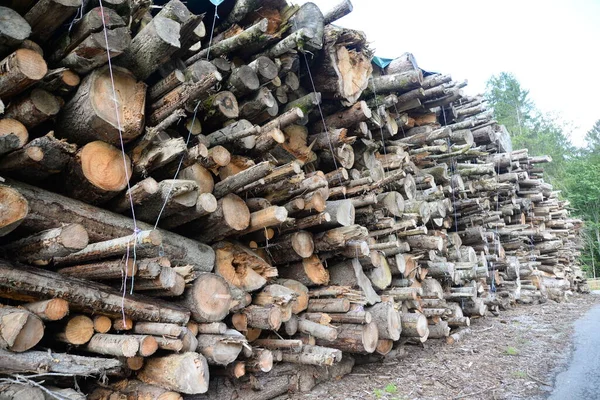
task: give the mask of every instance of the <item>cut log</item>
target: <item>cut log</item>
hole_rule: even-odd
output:
[[[65,374],[77,376],[99,376],[105,374],[109,376],[122,376],[124,373],[124,366],[122,362],[116,359],[108,358],[89,357],[83,356],[44,351],[29,351],[21,353],[15,353],[3,350],[0,350],[0,373],[6,374],[23,373],[39,373],[41,372]]]
[[[0,155],[22,148],[28,141],[29,134],[26,127],[20,122],[14,119],[8,118],[0,119]]]
[[[88,245],[88,236],[83,226],[76,224],[72,224],[59,228],[51,229],[13,242],[2,247],[6,252],[8,257],[15,260],[25,262],[36,265],[44,265],[55,257],[63,257],[75,252],[80,251]]]
[[[413,313],[401,313],[401,325],[402,327],[401,336],[406,337],[418,337],[418,338],[426,336],[428,333],[428,329],[427,318],[423,314]]]
[[[283,278],[292,279],[297,281],[309,287],[321,285],[325,285],[329,283],[329,272],[322,264],[318,256],[312,255],[309,257],[305,258],[300,262],[279,269],[279,276]],[[276,250],[272,253],[275,254]]]
[[[246,342],[245,337],[240,333],[232,329],[228,329],[224,335],[204,334],[198,336],[198,344],[197,351],[205,357],[209,365],[220,365],[225,366],[231,364],[238,356],[242,350],[243,346]]]
[[[91,318],[84,315],[76,315],[78,316],[71,317],[65,326],[63,331],[59,333],[56,337],[59,341],[74,345],[82,345],[90,341],[90,340],[94,334],[94,324]]]
[[[401,321],[398,313],[395,309],[393,303],[388,301],[376,304],[373,306],[366,309],[372,316],[373,322],[377,327],[380,340],[381,339],[399,340],[402,329]]]
[[[114,67],[111,73],[107,66],[94,71],[84,78],[75,95],[62,109],[57,122],[56,133],[72,142],[81,145],[97,140],[101,140],[110,144],[118,145],[122,139],[126,144],[141,134],[144,122],[144,116],[146,85],[142,82],[138,82],[130,72],[121,68]],[[116,107],[112,87],[114,81],[118,107],[118,114]]]
[[[13,8],[3,7],[0,8],[0,12],[4,17],[0,23],[0,57],[4,58],[13,50],[21,45],[31,34],[31,28],[29,24],[19,13],[13,4]]]
[[[19,226],[28,214],[29,210],[28,201],[18,191],[7,186],[0,185],[0,237],[7,235]]]
[[[198,322],[217,322],[221,320],[228,314],[232,304],[232,295],[226,280],[217,275],[209,273],[202,273],[197,276],[191,286],[187,288],[182,301],[182,305],[186,306],[192,313],[193,319]],[[210,292],[210,296],[205,295]]]
[[[34,314],[26,310],[12,307],[0,307],[0,349],[9,350],[13,352],[23,352],[28,350],[38,344],[44,334],[44,325],[40,318]]]
[[[22,307],[38,316],[41,319],[45,321],[56,321],[61,319],[67,315],[69,311],[69,304],[64,300],[56,298],[57,299],[52,299],[28,303],[23,305]]]
[[[180,354],[175,354],[162,357],[154,357],[147,360],[142,370],[138,372],[138,378],[143,382],[162,387],[166,389],[188,394],[194,394],[205,393],[208,389],[209,371],[206,359],[202,355],[192,352],[187,352]]]
[[[11,118],[17,120],[22,123],[26,128],[30,129],[53,117],[59,112],[62,102],[57,97],[44,90],[35,88],[25,95],[14,99],[6,110],[4,116],[6,118]]]
[[[47,229],[54,228],[66,223],[78,223],[84,226],[92,243],[133,234],[133,221],[129,218],[87,205],[71,199],[11,180],[10,185],[18,189],[30,203],[30,218],[26,220],[24,228],[26,232],[37,232]],[[170,232],[161,230],[163,250],[173,264],[193,265],[195,270],[202,271],[211,271],[214,263],[214,252],[208,246]],[[152,230],[154,226],[138,221],[137,228],[144,230]]]
[[[23,91],[44,77],[47,71],[46,63],[41,55],[34,50],[24,49],[19,49],[9,55],[0,62],[0,71],[4,71],[0,76],[0,98],[6,99]]]
[[[124,298],[122,293],[109,287],[84,280],[68,277],[53,272],[27,267],[16,268],[1,260],[0,265],[0,280],[1,296],[11,298],[21,295],[31,296],[35,298],[61,298],[69,302],[72,306],[76,306],[86,310],[95,311],[117,316],[123,313],[136,320],[176,323],[186,323],[189,319],[189,312],[174,305],[165,303],[155,299],[147,299],[136,296],[126,295]]]
[[[219,239],[244,230],[249,227],[250,219],[250,213],[247,206],[241,198],[234,194],[228,194],[217,201],[217,208],[214,212],[203,218],[181,226],[177,230],[187,234],[196,235],[197,240],[205,242],[213,242]]]
[[[370,281],[364,273],[361,265],[357,258],[341,262],[331,266],[328,269],[330,277],[330,283],[341,286],[346,286],[360,288],[365,296],[369,304],[374,304],[380,301],[380,298],[374,290]]]
[[[309,232],[305,231],[300,231],[289,234],[280,236],[275,240],[269,242],[269,251],[271,258],[275,264],[281,264],[304,259],[312,256],[314,249],[313,235]]]
[[[378,332],[377,327],[373,322],[371,323],[362,325],[348,324],[343,324],[337,327],[338,334],[337,339],[331,341],[317,340],[317,345],[336,348],[351,353],[357,353],[366,354],[375,352],[378,342]]]
[[[259,289],[266,283],[266,279],[261,274],[262,271],[269,271],[273,269],[261,258],[244,246],[228,242],[220,242],[214,246],[216,255],[215,268],[215,272],[223,277],[229,283],[239,288],[247,291],[251,291]]]

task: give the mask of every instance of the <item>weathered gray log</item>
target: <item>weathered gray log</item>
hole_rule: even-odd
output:
[[[185,324],[189,319],[189,311],[169,303],[136,295],[125,295],[121,292],[110,287],[85,280],[65,276],[57,273],[24,266],[15,267],[4,261],[0,261],[0,296],[11,298],[21,298],[25,296],[42,299],[49,298],[61,298],[67,301],[73,306],[87,311],[104,313],[115,316],[120,316],[124,314],[136,320]]]
[[[58,227],[63,223],[78,223],[84,226],[92,243],[133,234],[133,221],[129,218],[104,210],[31,186],[11,180],[6,181],[17,190],[30,202],[30,213],[23,226],[25,232],[37,232],[48,229]],[[211,248],[203,244],[170,232],[160,230],[164,252],[169,258],[173,264],[193,265],[195,270],[204,271],[211,271],[214,263],[214,253]],[[145,230],[153,230],[152,225],[138,221],[137,228]]]

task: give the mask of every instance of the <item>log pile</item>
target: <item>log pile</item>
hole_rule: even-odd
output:
[[[578,259],[580,221],[569,217],[568,204],[543,178],[543,164],[552,160],[512,149],[509,133],[495,121],[482,98],[466,96],[461,89],[467,84],[421,70],[411,54],[405,53],[383,68],[375,64],[364,33],[331,24],[353,8],[348,0],[324,14],[313,3],[293,7],[280,0],[237,0],[214,27],[176,0],[154,9],[151,1],[123,0],[33,0],[0,7],[0,47],[0,105],[0,173],[5,181],[0,187],[0,374],[57,373],[43,377],[47,392],[83,398],[63,376],[86,377],[78,383],[89,399],[130,398],[267,399],[292,391],[307,391],[320,381],[349,373],[356,357],[371,359],[385,356],[404,343],[457,338],[449,332],[470,325],[470,320],[522,303],[562,299],[584,285]],[[0,389],[16,399],[45,395],[38,386],[21,398],[13,384],[2,384]]]

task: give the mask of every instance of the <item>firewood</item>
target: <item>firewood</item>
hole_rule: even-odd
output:
[[[24,352],[35,346],[41,339],[44,334],[44,325],[40,318],[31,312],[22,309],[4,306],[0,308],[0,348],[14,352]]]
[[[0,185],[0,210],[2,210],[2,217],[0,217],[0,237],[5,236],[19,226],[28,214],[29,210],[29,205],[27,200],[17,191],[7,186]]]
[[[194,394],[203,393],[208,390],[208,378],[209,380],[208,366],[206,360],[202,355],[192,352],[178,354],[174,354],[162,357],[154,357],[147,360],[142,370],[138,373],[138,377],[142,382],[162,387],[166,389],[188,394]]]
[[[11,243],[2,247],[6,251],[9,258],[38,265],[43,265],[55,257],[63,257],[75,252],[80,251],[88,245],[88,236],[83,226],[76,224],[72,224],[62,227],[44,231],[32,236],[27,237]]]
[[[62,109],[58,119],[56,132],[73,143],[82,145],[95,140],[101,140],[114,145],[120,144],[120,137],[125,142],[131,141],[142,133],[144,114],[145,93],[146,85],[139,81],[127,70],[114,67],[111,74],[108,68],[104,67],[94,71],[83,79],[75,95]],[[121,119],[118,123],[115,117],[115,105],[113,97],[111,82],[114,82],[119,106],[118,114]]]
[[[67,301],[60,299],[56,298],[52,299],[28,303],[23,305],[22,307],[38,316],[41,319],[45,321],[53,321],[60,320],[68,314],[69,310],[69,305]]]
[[[59,111],[62,104],[60,100],[45,90],[35,88],[26,95],[14,99],[4,113],[4,118],[13,118],[23,123],[26,128],[30,129],[38,125],[48,119],[56,115]]]
[[[245,336],[232,329],[228,329],[223,335],[216,335],[206,334],[198,336],[198,346],[197,351],[205,356],[209,365],[221,365],[225,366],[233,362],[238,356],[241,351],[243,346],[246,342]]]
[[[0,62],[0,69],[7,72],[0,76],[0,97],[4,98],[8,98],[20,93],[44,77],[47,71],[46,63],[41,55],[33,50],[25,49],[19,49],[7,56]]]
[[[63,172],[67,167],[76,151],[76,146],[68,143],[64,140],[56,139],[52,131],[46,135],[32,140],[23,147],[7,155],[0,160],[0,171],[4,171],[14,177],[33,182],[41,182],[53,175]]]
[[[118,356],[131,357],[135,356],[139,350],[140,344],[138,340],[133,336],[125,335],[103,334],[98,333],[93,335],[88,344],[84,348],[86,351],[99,354]]]
[[[84,315],[78,315],[74,317],[71,317],[65,326],[62,332],[58,333],[55,337],[57,340],[74,345],[82,345],[89,342],[94,334],[94,324],[91,318]]]
[[[123,299],[122,293],[109,287],[80,279],[68,277],[53,272],[27,267],[21,267],[17,269],[2,260],[0,267],[2,278],[0,282],[1,296],[10,298],[20,294],[32,296],[39,298],[55,297],[64,299],[74,306],[80,307],[85,310],[95,310],[114,315],[119,315],[123,312],[137,320],[141,320],[161,322],[184,323],[189,319],[189,312],[174,305],[168,305],[155,299],[138,298],[137,296],[127,296]],[[100,302],[92,299],[103,298]]]
[[[29,135],[27,128],[20,122],[16,120],[8,118],[0,119],[0,155],[22,148],[27,143]]]
[[[96,375],[105,374],[109,376],[121,376],[124,372],[123,364],[119,360],[110,358],[88,357],[54,352],[50,353],[46,351],[29,351],[21,353],[16,353],[3,350],[0,349],[0,370],[3,374],[16,373],[39,373],[40,369],[49,372],[73,375]]]

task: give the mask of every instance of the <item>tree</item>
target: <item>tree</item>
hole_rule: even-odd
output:
[[[529,98],[529,91],[522,89],[520,84],[513,74],[505,72],[501,72],[498,76],[493,76],[487,81],[485,98],[494,110],[494,115],[497,121],[506,127],[513,137],[522,136],[527,134],[528,127],[534,107],[533,103]]]
[[[487,82],[485,96],[493,110],[495,119],[501,124],[505,126],[510,133],[514,149],[527,148],[530,155],[550,155],[554,161],[545,167],[545,173],[547,180],[560,187],[567,159],[575,150],[569,141],[566,134],[569,129],[569,125],[564,123],[557,116],[540,112],[529,97],[529,91],[522,88],[515,76],[509,73],[503,72],[496,76],[492,76]]]

